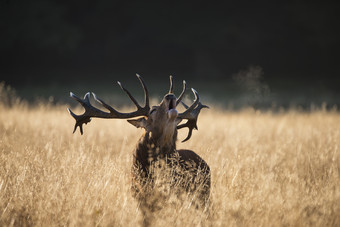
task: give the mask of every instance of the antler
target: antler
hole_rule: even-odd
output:
[[[119,85],[124,92],[126,92],[129,97],[136,106],[137,110],[133,112],[127,113],[123,113],[119,112],[109,105],[100,99],[92,92],[94,99],[98,102],[110,112],[105,112],[91,105],[90,100],[90,93],[88,92],[84,97],[84,99],[79,98],[70,91],[70,96],[80,103],[84,107],[85,111],[83,114],[79,115],[74,114],[68,107],[68,110],[71,115],[76,121],[73,134],[79,126],[81,134],[83,134],[83,130],[82,127],[84,123],[86,124],[91,121],[91,117],[102,118],[113,118],[124,119],[131,118],[139,116],[148,116],[150,109],[149,100],[149,96],[148,91],[144,82],[142,78],[137,74],[136,75],[140,82],[144,90],[145,94],[145,106],[141,107],[136,100],[127,89],[124,88],[120,82],[118,82]]]
[[[171,74],[169,77],[170,81],[170,86],[168,94],[169,92],[169,94],[173,93],[173,78]]]
[[[195,99],[193,103],[190,107],[186,105],[186,104],[179,100],[186,109],[186,111],[178,115],[178,118],[183,119],[187,119],[187,122],[183,124],[177,126],[177,129],[182,129],[180,128],[188,127],[189,129],[188,136],[181,142],[184,142],[190,139],[192,134],[192,130],[194,129],[198,130],[197,124],[198,116],[202,108],[210,108],[207,106],[202,104],[199,100],[199,96],[196,90],[192,88],[193,94],[194,92]],[[183,97],[182,96],[184,93],[185,89],[183,89],[183,91],[179,99]],[[184,80],[183,87],[185,83],[185,81]]]
[[[183,80],[183,89],[180,95],[177,99],[176,102],[176,106],[180,103],[183,97],[186,90],[186,82],[187,81]],[[168,94],[169,92],[170,94],[173,93],[173,78],[171,74],[170,77],[170,86]]]

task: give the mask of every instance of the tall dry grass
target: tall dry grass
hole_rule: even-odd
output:
[[[201,113],[199,121],[199,131],[195,131],[191,140],[185,143],[178,143],[178,148],[187,148],[195,151],[210,164],[212,175],[211,205],[209,214],[204,213],[192,208],[190,201],[182,201],[174,207],[167,206],[155,215],[154,226],[310,226],[340,226],[340,115],[335,112],[317,111],[310,113],[289,112],[276,114],[268,112],[264,113],[253,111],[229,112],[217,111],[213,108]],[[84,135],[72,134],[74,121],[68,114],[65,106],[28,108],[18,106],[12,108],[0,107],[0,226],[133,226],[140,225],[142,216],[138,205],[130,191],[130,173],[132,161],[132,151],[142,131],[134,128],[124,120],[107,120],[95,119],[84,127]],[[185,138],[187,132],[180,132],[179,137]]]

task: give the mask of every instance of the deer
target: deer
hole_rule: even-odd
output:
[[[188,136],[181,142],[186,142],[191,138],[193,129],[198,130],[197,121],[201,110],[209,107],[201,103],[197,91],[192,88],[195,99],[190,106],[186,105],[182,100],[186,90],[186,83],[184,79],[183,84],[183,89],[178,99],[173,92],[173,79],[170,75],[170,87],[169,91],[158,105],[150,107],[148,90],[142,77],[137,74],[136,75],[144,91],[144,106],[141,106],[127,89],[118,81],[118,84],[138,109],[132,112],[124,113],[118,111],[99,98],[92,92],[94,99],[109,112],[104,111],[93,106],[90,102],[90,92],[86,93],[82,100],[70,91],[70,96],[81,104],[85,110],[84,114],[77,115],[68,108],[68,112],[76,121],[73,132],[74,134],[78,127],[82,136],[83,134],[83,125],[89,123],[92,118],[121,119],[125,119],[135,127],[144,129],[144,133],[140,138],[133,153],[132,180],[132,187],[133,195],[139,200],[141,207],[147,207],[151,210],[149,200],[151,200],[153,184],[155,174],[154,170],[156,166],[160,167],[161,163],[169,169],[174,170],[170,180],[172,186],[176,185],[187,193],[196,193],[198,202],[201,207],[206,207],[209,203],[211,179],[210,169],[207,163],[197,154],[194,151],[186,149],[176,149],[176,145],[178,130],[188,127]],[[185,110],[181,113],[178,112],[177,107],[180,103],[183,105]],[[201,180],[197,180],[199,174]],[[183,120],[187,122],[181,124]]]

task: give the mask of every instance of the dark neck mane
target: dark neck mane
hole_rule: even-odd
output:
[[[176,148],[177,130],[172,139],[167,143],[163,143],[159,141],[163,141],[162,140],[161,136],[157,137],[153,136],[151,132],[146,132],[140,139],[138,143],[135,151],[134,158],[133,162],[135,167],[140,169],[144,172],[148,174],[150,165],[154,162],[163,159],[165,159],[176,153]]]

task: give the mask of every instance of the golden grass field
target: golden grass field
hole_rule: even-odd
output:
[[[186,137],[186,131],[179,134],[178,148],[192,149],[207,161],[210,166],[212,174],[211,205],[209,213],[204,213],[193,208],[190,201],[183,200],[175,206],[166,206],[155,215],[153,226],[340,226],[340,114],[335,111],[317,111],[306,113],[295,111],[276,113],[247,110],[236,112],[217,110],[213,106],[208,110],[203,110],[198,121],[199,131],[194,131],[192,138],[186,144],[179,141]],[[91,123],[85,126],[83,137],[79,132],[72,134],[74,120],[68,113],[65,106],[44,106],[28,107],[22,104],[11,108],[0,106],[0,226],[140,226],[142,216],[136,200],[132,196],[130,190],[130,174],[132,162],[132,150],[143,131],[128,124],[125,120],[113,120],[93,119]],[[81,113],[80,107],[74,112]]]

